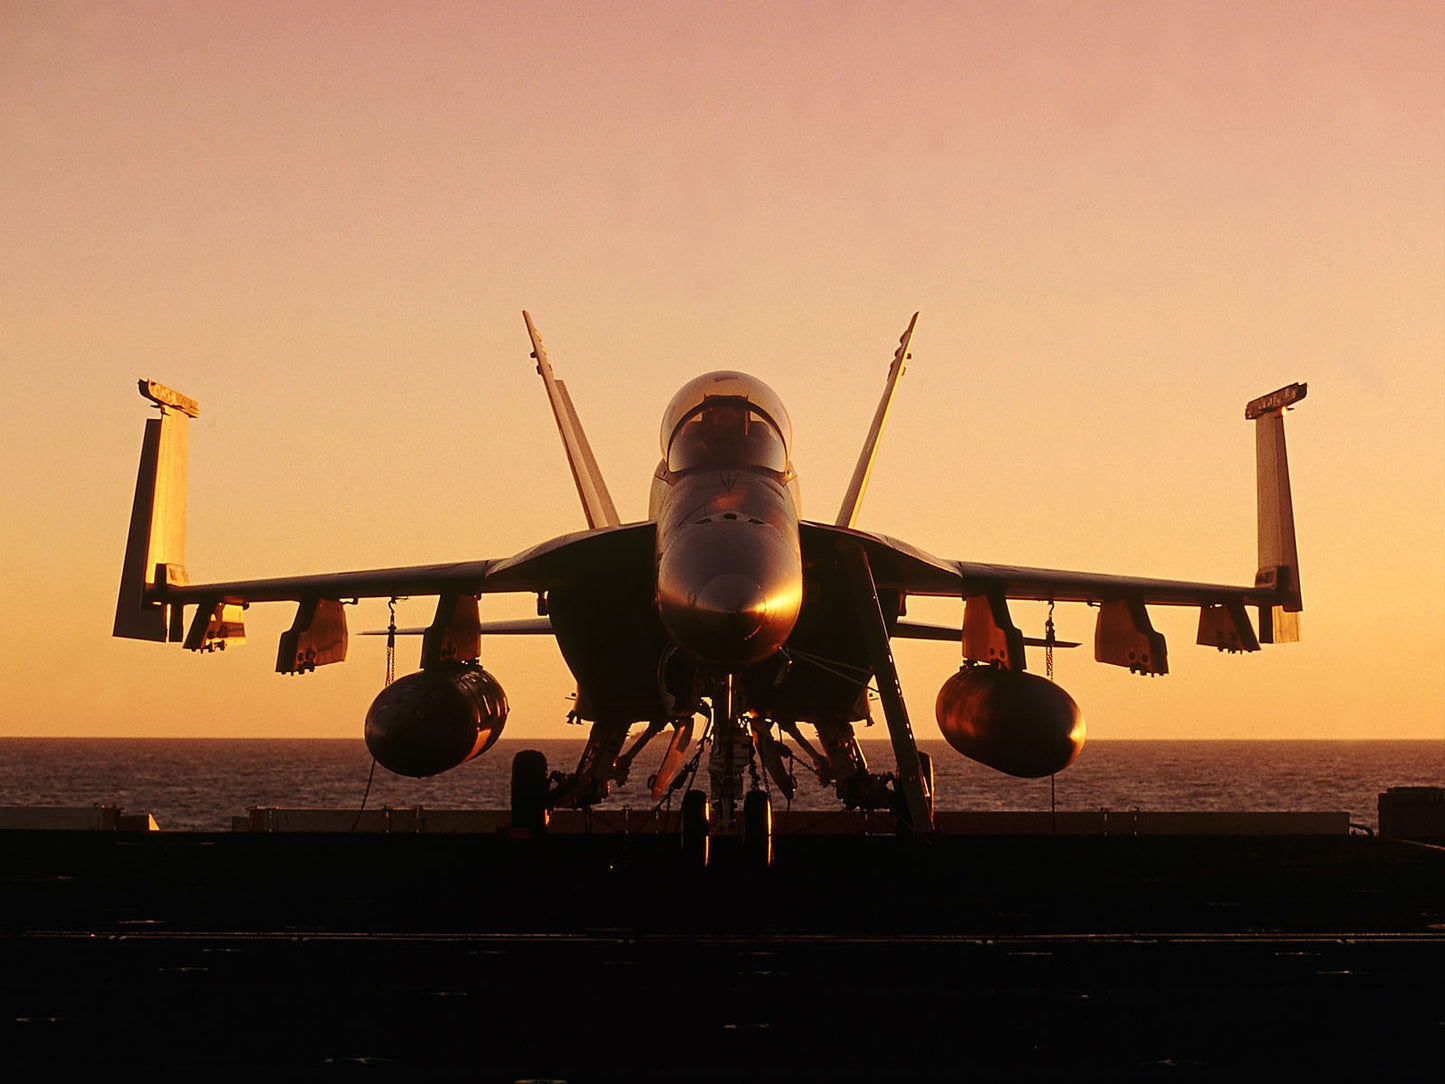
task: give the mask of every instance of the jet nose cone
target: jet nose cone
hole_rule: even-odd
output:
[[[665,602],[661,609],[664,622],[680,643],[700,657],[725,664],[745,664],[761,660],[775,652],[790,632],[797,613],[784,606],[785,614],[756,578],[745,573],[727,572],[708,577],[694,590],[689,590],[678,603]]]
[[[797,619],[803,591],[799,554],[780,532],[749,524],[725,521],[690,528],[671,540],[658,556],[656,588],[657,611],[665,628],[677,644],[698,658],[732,667],[744,666],[770,657],[786,642]]]
[[[741,573],[728,573],[715,576],[706,582],[696,594],[695,604],[700,613],[714,620],[723,620],[740,628],[765,618],[767,611],[767,601],[761,586],[751,578]]]
[[[768,603],[761,586],[746,574],[726,573],[709,578],[697,591],[692,604],[692,641],[704,656],[723,661],[748,661],[755,657],[761,646],[754,642],[768,623]],[[771,644],[765,650],[772,651]]]

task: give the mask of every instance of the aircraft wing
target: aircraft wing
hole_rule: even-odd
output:
[[[845,566],[845,551],[862,549],[876,588],[898,593],[899,601],[908,594],[961,597],[966,601],[962,637],[964,658],[1022,670],[1025,639],[1008,618],[1008,599],[1085,603],[1099,608],[1095,639],[1095,659],[1146,673],[1167,673],[1167,651],[1163,636],[1151,628],[1148,605],[1197,606],[1200,610],[1197,643],[1231,651],[1255,651],[1262,644],[1299,640],[1300,579],[1283,419],[1286,410],[1306,397],[1308,385],[1297,382],[1253,400],[1245,405],[1245,419],[1255,422],[1258,568],[1252,584],[1220,584],[941,559],[895,539],[850,528],[856,501],[851,493],[837,524],[803,523],[801,537],[805,564],[823,570]],[[893,372],[865,451],[870,454],[897,375]],[[1258,636],[1244,607],[1258,606]],[[895,360],[895,370],[906,352],[908,333]]]
[[[167,586],[148,592],[148,598],[172,604],[198,603],[205,600],[240,605],[265,602],[296,601],[309,597],[344,599],[409,596],[413,594],[434,594],[449,590],[479,593],[487,590],[488,573],[500,562],[495,559],[447,564],[424,565],[318,574]]]
[[[210,651],[245,642],[243,609],[256,602],[297,602],[296,620],[281,640],[276,670],[290,674],[346,659],[347,635],[344,601],[434,594],[440,601],[423,645],[423,664],[448,659],[473,660],[479,653],[478,595],[499,592],[536,592],[543,615],[547,592],[561,584],[603,583],[650,568],[655,544],[654,523],[620,524],[597,474],[602,500],[595,512],[610,522],[598,524],[589,510],[590,530],[556,537],[511,557],[298,576],[191,583],[185,559],[185,518],[189,420],[199,415],[199,406],[193,399],[148,379],[139,381],[139,391],[161,411],[146,424],[113,633],[126,638],[183,643],[188,649]],[[574,412],[563,389],[554,402],[580,435]],[[579,449],[585,463],[595,468],[583,436]],[[196,608],[188,627],[186,606]]]
[[[167,632],[163,638],[182,641],[192,650],[213,650],[245,641],[242,611],[252,603],[295,601],[299,607],[292,627],[282,638],[276,670],[292,674],[346,658],[347,633],[343,603],[359,599],[435,595],[439,599],[436,618],[427,630],[423,656],[475,658],[477,639],[483,631],[496,632],[497,628],[479,621],[476,596],[489,593],[534,592],[542,599],[553,586],[614,576],[620,567],[646,567],[652,558],[655,524],[647,522],[562,535],[508,558],[307,575],[193,584],[167,582],[163,577],[145,589],[143,606],[167,611],[167,618],[157,624]],[[184,632],[184,606],[196,606],[189,630]]]
[[[1279,600],[1272,588],[1128,576],[975,562],[940,558],[888,536],[806,521],[802,526],[804,553],[819,554],[851,544],[861,545],[869,557],[876,585],[914,595],[967,597],[995,591],[1010,599],[1098,604],[1126,596],[1138,596],[1144,603],[1183,606],[1221,604],[1232,600],[1255,605],[1269,605]]]
[[[1024,638],[1013,626],[1006,611],[1008,599],[1084,603],[1100,608],[1095,640],[1096,659],[1148,673],[1167,673],[1167,654],[1162,635],[1151,628],[1146,605],[1197,606],[1201,612],[1198,642],[1230,651],[1256,651],[1261,643],[1297,638],[1297,626],[1291,622],[1299,602],[1286,583],[1257,582],[1253,585],[1234,585],[984,563],[941,558],[887,536],[812,522],[802,524],[804,563],[828,562],[849,546],[862,547],[878,588],[910,595],[961,597],[966,603],[962,638],[966,657],[974,661],[995,661],[1021,669]],[[1260,633],[1257,637],[1244,606],[1260,607]],[[1257,581],[1269,579],[1262,571]]]
[[[234,604],[303,600],[316,597],[343,599],[380,598],[451,593],[543,592],[557,583],[608,566],[617,556],[636,551],[639,543],[650,551],[654,526],[649,522],[574,533],[554,538],[508,558],[271,578],[165,586],[151,590],[156,600],[172,603],[194,603],[207,599]]]

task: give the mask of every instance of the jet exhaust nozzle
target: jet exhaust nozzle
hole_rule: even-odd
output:
[[[965,667],[946,681],[939,692],[936,707],[937,720],[944,737],[955,750],[990,767],[1016,777],[1036,778],[1054,774],[1072,763],[1084,746],[1086,727],[1081,711],[1070,695],[1055,683],[1025,672],[985,666]]]
[[[454,768],[489,749],[501,735],[508,713],[508,703],[502,687],[490,673],[479,667],[456,663],[444,663],[398,679],[376,696],[365,719],[365,739],[368,749],[382,766],[399,775],[427,777]]]

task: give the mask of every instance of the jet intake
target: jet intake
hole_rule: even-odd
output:
[[[1084,746],[1086,725],[1077,704],[1067,692],[1050,681],[1025,672],[982,665],[963,668],[942,685],[936,704],[937,721],[944,736],[955,750],[994,769],[1019,777],[1036,778],[1054,774],[1072,763]]]
[[[455,767],[488,750],[501,735],[509,710],[506,695],[494,676],[477,666],[448,661],[396,680],[376,697],[365,718],[365,742],[378,762],[394,773],[415,777],[431,776]]]

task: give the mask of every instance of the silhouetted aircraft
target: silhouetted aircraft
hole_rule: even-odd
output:
[[[768,781],[790,799],[795,783],[784,762],[799,755],[848,808],[889,808],[917,830],[931,829],[931,763],[916,748],[889,643],[896,636],[960,641],[964,661],[937,697],[938,724],[953,748],[996,769],[1023,777],[1047,776],[1071,764],[1085,742],[1083,715],[1064,689],[1025,670],[1025,645],[1078,646],[1025,638],[1009,617],[1009,599],[1097,606],[1095,658],[1147,675],[1168,672],[1166,644],[1149,622],[1148,605],[1199,606],[1198,643],[1237,653],[1297,638],[1301,597],[1283,425],[1284,409],[1305,397],[1306,385],[1294,384],[1247,404],[1245,417],[1256,422],[1259,568],[1252,585],[1222,585],[938,559],[903,542],[853,528],[917,320],[915,313],[894,354],[885,387],[837,517],[831,524],[801,519],[789,418],[778,396],[756,377],[733,371],[710,372],[686,383],[666,407],[646,522],[621,523],[564,383],[556,378],[529,314],[523,315],[589,527],[507,558],[230,582],[190,584],[183,559],[187,424],[199,411],[194,400],[148,380],[139,389],[160,411],[147,424],[113,634],[209,651],[245,640],[242,609],[256,602],[298,603],[294,623],[281,638],[276,670],[293,674],[345,659],[348,637],[344,603],[361,598],[438,597],[434,620],[422,633],[421,670],[387,685],[368,710],[364,736],[377,761],[394,772],[422,777],[454,767],[487,750],[501,733],[509,709],[501,685],[478,664],[482,635],[550,632],[578,684],[572,719],[590,724],[589,738],[574,771],[552,773],[537,752],[520,753],[513,764],[513,823],[541,828],[550,809],[594,805],[628,775],[634,757],[653,738],[669,735],[651,790],[656,802],[695,778],[699,756],[687,756],[697,718],[706,724],[697,752],[710,743],[710,795],[689,788],[682,802],[683,843],[705,856],[708,828],[740,826],[765,854],[771,850]],[[874,682],[897,760],[892,773],[869,770],[853,726],[867,720]],[[962,597],[962,629],[944,629],[903,620],[908,595]],[[477,600],[496,591],[535,594],[539,618],[482,623]],[[1259,607],[1257,635],[1246,606]]]

